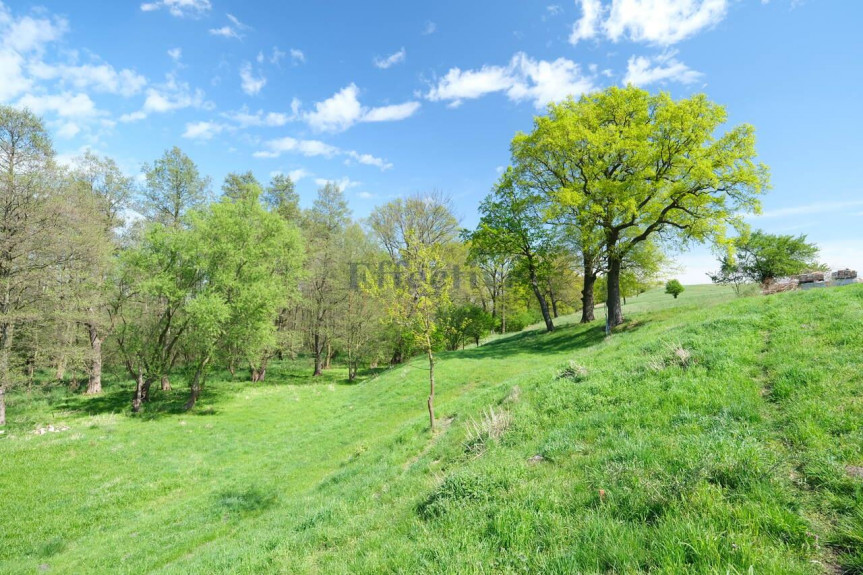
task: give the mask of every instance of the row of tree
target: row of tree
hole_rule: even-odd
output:
[[[217,367],[246,373],[251,381],[265,380],[269,360],[306,354],[314,358],[314,376],[323,373],[335,358],[347,365],[351,380],[362,366],[403,361],[416,353],[476,344],[491,331],[517,330],[538,319],[520,273],[509,258],[472,259],[448,200],[440,194],[418,195],[379,206],[364,223],[353,219],[343,192],[332,182],[321,187],[311,208],[302,209],[291,179],[278,175],[263,187],[250,172],[228,175],[217,198],[193,161],[176,147],[143,168],[140,183],[125,175],[113,160],[87,152],[67,167],[58,164],[44,123],[29,111],[0,106],[0,423],[4,423],[6,390],[54,382],[86,385],[86,393],[101,393],[104,370],[134,381],[133,410],[140,410],[155,389],[170,390],[172,380],[181,379],[189,385],[188,407],[195,405],[209,370]],[[416,334],[412,305],[399,310],[389,287],[414,294],[416,257],[433,252],[441,257],[433,266],[448,276],[446,301],[435,295],[426,345]],[[567,271],[548,279],[544,289],[561,313],[572,310],[579,278]],[[558,265],[568,268],[562,254]]]
[[[336,357],[347,365],[351,380],[362,366],[401,362],[421,351],[429,361],[429,416],[433,427],[435,352],[479,342],[492,330],[513,331],[539,320],[553,331],[555,316],[581,308],[583,322],[593,321],[597,295],[606,301],[608,329],[622,322],[621,299],[645,291],[669,264],[668,251],[695,240],[733,246],[724,236],[729,228],[743,229],[742,214],[758,209],[758,195],[767,188],[767,168],[755,163],[754,132],[748,124],[724,130],[725,110],[700,95],[678,101],[630,87],[616,88],[551,105],[529,133],[518,133],[511,144],[512,161],[481,206],[479,226],[462,231],[447,198],[438,192],[402,198],[377,207],[365,221],[354,220],[342,191],[332,183],[321,187],[311,208],[302,209],[291,179],[278,175],[264,187],[250,172],[228,175],[217,198],[192,160],[176,147],[142,169],[142,185],[124,175],[113,160],[86,153],[70,167],[57,166],[49,137],[40,119],[27,111],[0,106],[0,424],[5,420],[5,390],[41,380],[86,376],[88,394],[101,392],[103,365],[135,381],[132,407],[136,412],[149,400],[154,384],[165,391],[178,376],[190,386],[187,407],[194,407],[209,370],[215,366],[248,373],[252,382],[266,379],[268,361],[308,352],[314,359],[313,375],[321,375]]]

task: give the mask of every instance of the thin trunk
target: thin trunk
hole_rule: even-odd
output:
[[[535,269],[530,258],[528,260],[528,265],[529,277],[532,289],[539,303],[544,321],[548,332],[554,332],[554,326],[552,318],[549,312],[548,304],[544,294],[540,288]]]
[[[11,340],[13,333],[14,326],[7,322],[0,325],[0,427],[6,424],[5,392],[9,387],[9,363],[11,348]]]
[[[164,391],[171,391],[172,389],[169,378],[167,375],[162,375],[160,381],[161,390]]]
[[[192,382],[190,386],[190,394],[189,398],[184,406],[184,410],[187,411],[194,407],[200,394],[202,388],[204,371],[210,359],[208,356],[198,365]]]
[[[132,411],[135,413],[139,412],[143,404],[146,400],[148,384],[144,377],[143,369],[139,366],[136,378],[136,385],[132,403]]]
[[[597,276],[591,264],[586,263],[584,269],[584,284],[582,292],[582,312],[581,323],[589,323],[595,320],[594,311],[595,304],[594,299],[594,288]]]
[[[332,354],[332,350],[331,345],[329,340],[327,340],[326,347],[326,353],[325,358],[324,369],[330,369],[331,365]]]
[[[614,327],[623,323],[620,288],[620,280],[621,262],[619,258],[610,256],[609,261],[607,299],[608,327]]]
[[[322,376],[322,354],[323,350],[320,344],[320,338],[319,334],[315,333],[313,337],[314,341],[313,343],[314,347],[314,371],[313,376]]]
[[[552,308],[553,318],[557,319],[559,315],[557,301],[554,292],[551,285],[550,279],[548,283],[548,288],[549,298]]]
[[[434,371],[435,361],[432,349],[429,341],[427,344],[427,352],[429,364],[429,377],[430,391],[427,402],[430,421],[430,428],[433,433],[435,426],[434,404],[435,390],[435,380]]]
[[[97,328],[94,324],[90,323],[87,326],[91,349],[88,383],[86,394],[98,394],[102,392],[102,344],[104,338],[99,336]]]

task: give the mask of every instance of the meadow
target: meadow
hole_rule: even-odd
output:
[[[191,413],[180,410],[188,392],[180,381],[136,415],[129,414],[130,381],[107,379],[105,394],[91,398],[62,387],[9,394],[10,421],[0,439],[0,573],[640,573],[863,573],[863,286],[739,298],[728,288],[691,286],[676,300],[657,289],[627,301],[626,322],[606,338],[600,309],[595,324],[577,325],[578,315],[560,319],[555,333],[529,330],[438,357],[438,431],[429,433],[425,406],[427,370],[422,358],[347,383],[346,371],[337,366],[314,380],[306,358],[275,364],[264,383],[250,384],[221,375],[209,382]]]

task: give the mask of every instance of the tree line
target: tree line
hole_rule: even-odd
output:
[[[86,385],[86,393],[100,394],[105,368],[134,381],[131,408],[139,412],[153,395],[180,379],[190,388],[186,408],[194,407],[209,373],[217,368],[245,375],[251,382],[265,381],[269,361],[307,354],[313,358],[312,376],[319,376],[336,360],[347,366],[352,381],[363,368],[400,363],[421,352],[429,360],[429,422],[434,426],[434,369],[436,352],[478,343],[491,332],[515,331],[539,321],[551,332],[557,315],[580,310],[582,322],[594,321],[598,298],[606,302],[609,329],[623,322],[621,300],[651,287],[669,264],[669,252],[694,241],[733,247],[727,229],[745,230],[741,215],[758,208],[758,197],[768,186],[767,167],[756,163],[752,126],[725,127],[726,110],[700,95],[680,100],[627,86],[551,104],[529,133],[517,133],[511,144],[511,163],[480,205],[478,227],[463,230],[447,196],[432,191],[378,205],[366,220],[354,219],[342,189],[332,182],[320,187],[311,208],[301,208],[292,180],[279,174],[264,186],[251,172],[228,174],[217,195],[210,181],[178,147],[143,167],[139,182],[125,175],[112,159],[86,152],[69,166],[59,165],[43,121],[27,110],[0,107],[0,421],[5,422],[5,391],[49,381]],[[453,281],[455,270],[470,281]]]

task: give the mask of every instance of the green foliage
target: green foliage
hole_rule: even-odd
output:
[[[142,190],[143,201],[141,206],[148,219],[169,226],[178,226],[186,215],[192,210],[203,207],[208,199],[210,182],[210,178],[201,176],[195,163],[177,147],[173,147],[151,165],[144,165],[142,169],[146,184]]]
[[[775,235],[758,230],[750,234],[743,234],[733,241],[733,256],[725,256],[720,260],[721,268],[717,274],[711,275],[711,280],[716,283],[731,284],[739,284],[741,279],[766,284],[776,279],[822,269],[824,268],[817,260],[819,251],[816,245],[806,241],[806,235]]]
[[[594,267],[598,257],[606,260],[610,279],[609,304],[613,326],[621,322],[619,295],[620,272],[627,258],[641,243],[662,236],[664,241],[705,241],[724,242],[728,226],[743,228],[743,214],[759,209],[759,196],[768,186],[767,167],[755,163],[755,131],[749,124],[723,129],[727,116],[725,109],[701,95],[675,101],[666,92],[654,95],[632,86],[624,88],[613,87],[549,106],[548,115],[536,117],[532,133],[516,135],[512,142],[513,176],[520,185],[548,198],[550,214],[566,222],[568,234],[585,257],[585,268]]]
[[[685,289],[683,285],[676,279],[672,279],[667,281],[665,285],[665,293],[672,295],[676,299]]]
[[[472,341],[475,345],[479,345],[481,339],[487,336],[494,329],[496,322],[492,315],[485,311],[481,307],[471,304],[466,304],[459,306],[451,306],[440,312],[441,329],[448,350],[456,350],[463,346],[466,341]]]

